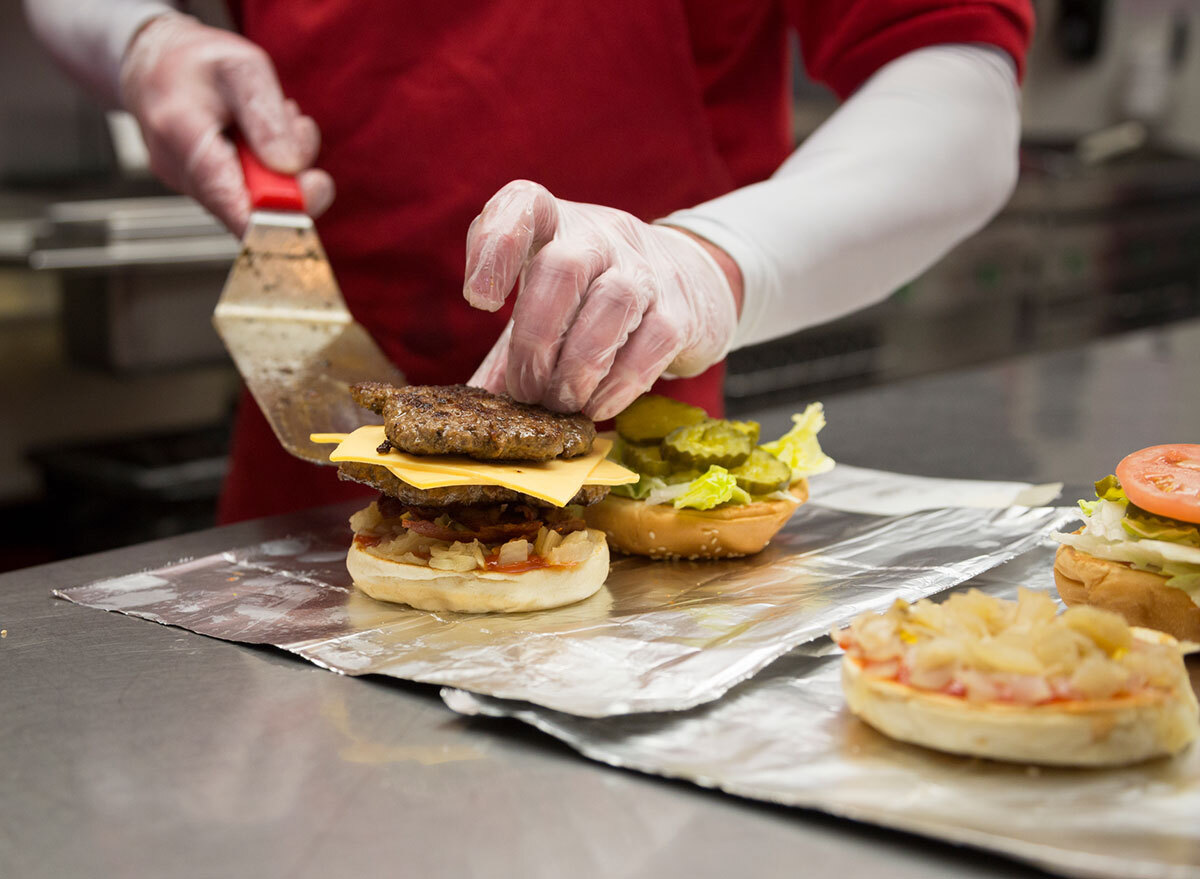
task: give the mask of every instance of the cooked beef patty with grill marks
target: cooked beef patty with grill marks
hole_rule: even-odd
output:
[[[339,479],[371,485],[384,494],[397,499],[406,504],[422,506],[445,506],[453,504],[481,504],[522,503],[538,507],[555,508],[547,502],[500,486],[488,485],[473,485],[451,486],[422,490],[403,482],[382,466],[355,462],[341,462],[338,466]],[[601,485],[586,485],[571,499],[570,504],[590,505],[599,501],[608,493],[610,487]]]
[[[393,446],[411,454],[459,454],[482,460],[546,461],[559,457],[570,458],[589,453],[596,434],[594,423],[582,414],[562,414],[469,386],[410,386],[399,388],[384,383],[364,382],[350,386],[351,395],[358,404],[383,416],[385,435]]]

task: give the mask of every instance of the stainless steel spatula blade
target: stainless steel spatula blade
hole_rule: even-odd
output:
[[[378,417],[356,405],[349,396],[348,385],[369,379],[403,385],[404,378],[347,309],[311,219],[302,212],[302,198],[294,180],[264,169],[241,143],[239,149],[254,210],[238,255],[214,313],[214,324],[246,384],[284,448],[294,456],[327,465],[329,447],[310,442],[310,433],[349,432],[364,424],[378,421]]]

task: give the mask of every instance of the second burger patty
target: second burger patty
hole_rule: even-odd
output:
[[[406,504],[425,506],[445,506],[455,504],[481,504],[522,503],[538,507],[553,508],[547,502],[504,487],[492,485],[473,485],[451,486],[422,490],[405,483],[382,466],[355,462],[341,462],[338,467],[339,479],[366,484]],[[569,503],[587,506],[598,502],[607,495],[609,488],[603,485],[584,485]]]
[[[392,445],[410,454],[460,454],[483,460],[510,460],[543,461],[561,457],[575,457],[589,453],[596,433],[593,422],[584,415],[556,413],[539,406],[516,402],[507,396],[464,385],[395,387],[384,383],[364,382],[351,386],[350,391],[356,403],[383,416],[385,434]]]

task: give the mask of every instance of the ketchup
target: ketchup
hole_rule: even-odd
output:
[[[528,556],[526,560],[502,565],[498,564],[499,552],[485,557],[486,570],[500,573],[515,574],[523,573],[533,570],[550,567],[549,563],[543,556],[535,555]]]

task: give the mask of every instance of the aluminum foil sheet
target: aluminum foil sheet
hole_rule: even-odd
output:
[[[897,596],[912,600],[944,590],[1033,547],[1041,535],[1075,516],[1062,508],[935,509],[897,517],[866,516],[806,504],[765,551],[747,559],[713,562],[660,562],[631,557],[614,558],[607,584],[595,596],[572,606],[536,613],[472,615],[426,612],[372,600],[354,589],[343,564],[350,537],[349,527],[273,541],[63,591],[58,595],[83,605],[136,616],[226,640],[274,645],[332,670],[353,675],[375,673],[530,702],[587,717],[685,709],[715,699],[797,645],[816,639],[862,610],[887,607]]]
[[[593,760],[667,777],[683,779],[745,797],[821,810],[832,814],[999,852],[1066,875],[1120,879],[1139,877],[1200,877],[1200,745],[1179,756],[1121,769],[1048,769],[951,756],[889,740],[857,720],[844,707],[839,678],[840,653],[827,638],[802,646],[713,703],[684,712],[586,719],[525,704],[447,690],[442,692],[446,702],[459,713],[518,718],[562,740]],[[966,584],[1012,598],[1018,585],[1054,590],[1051,577],[1053,548],[1041,547]],[[1189,661],[1194,686],[1200,688],[1200,656]]]

